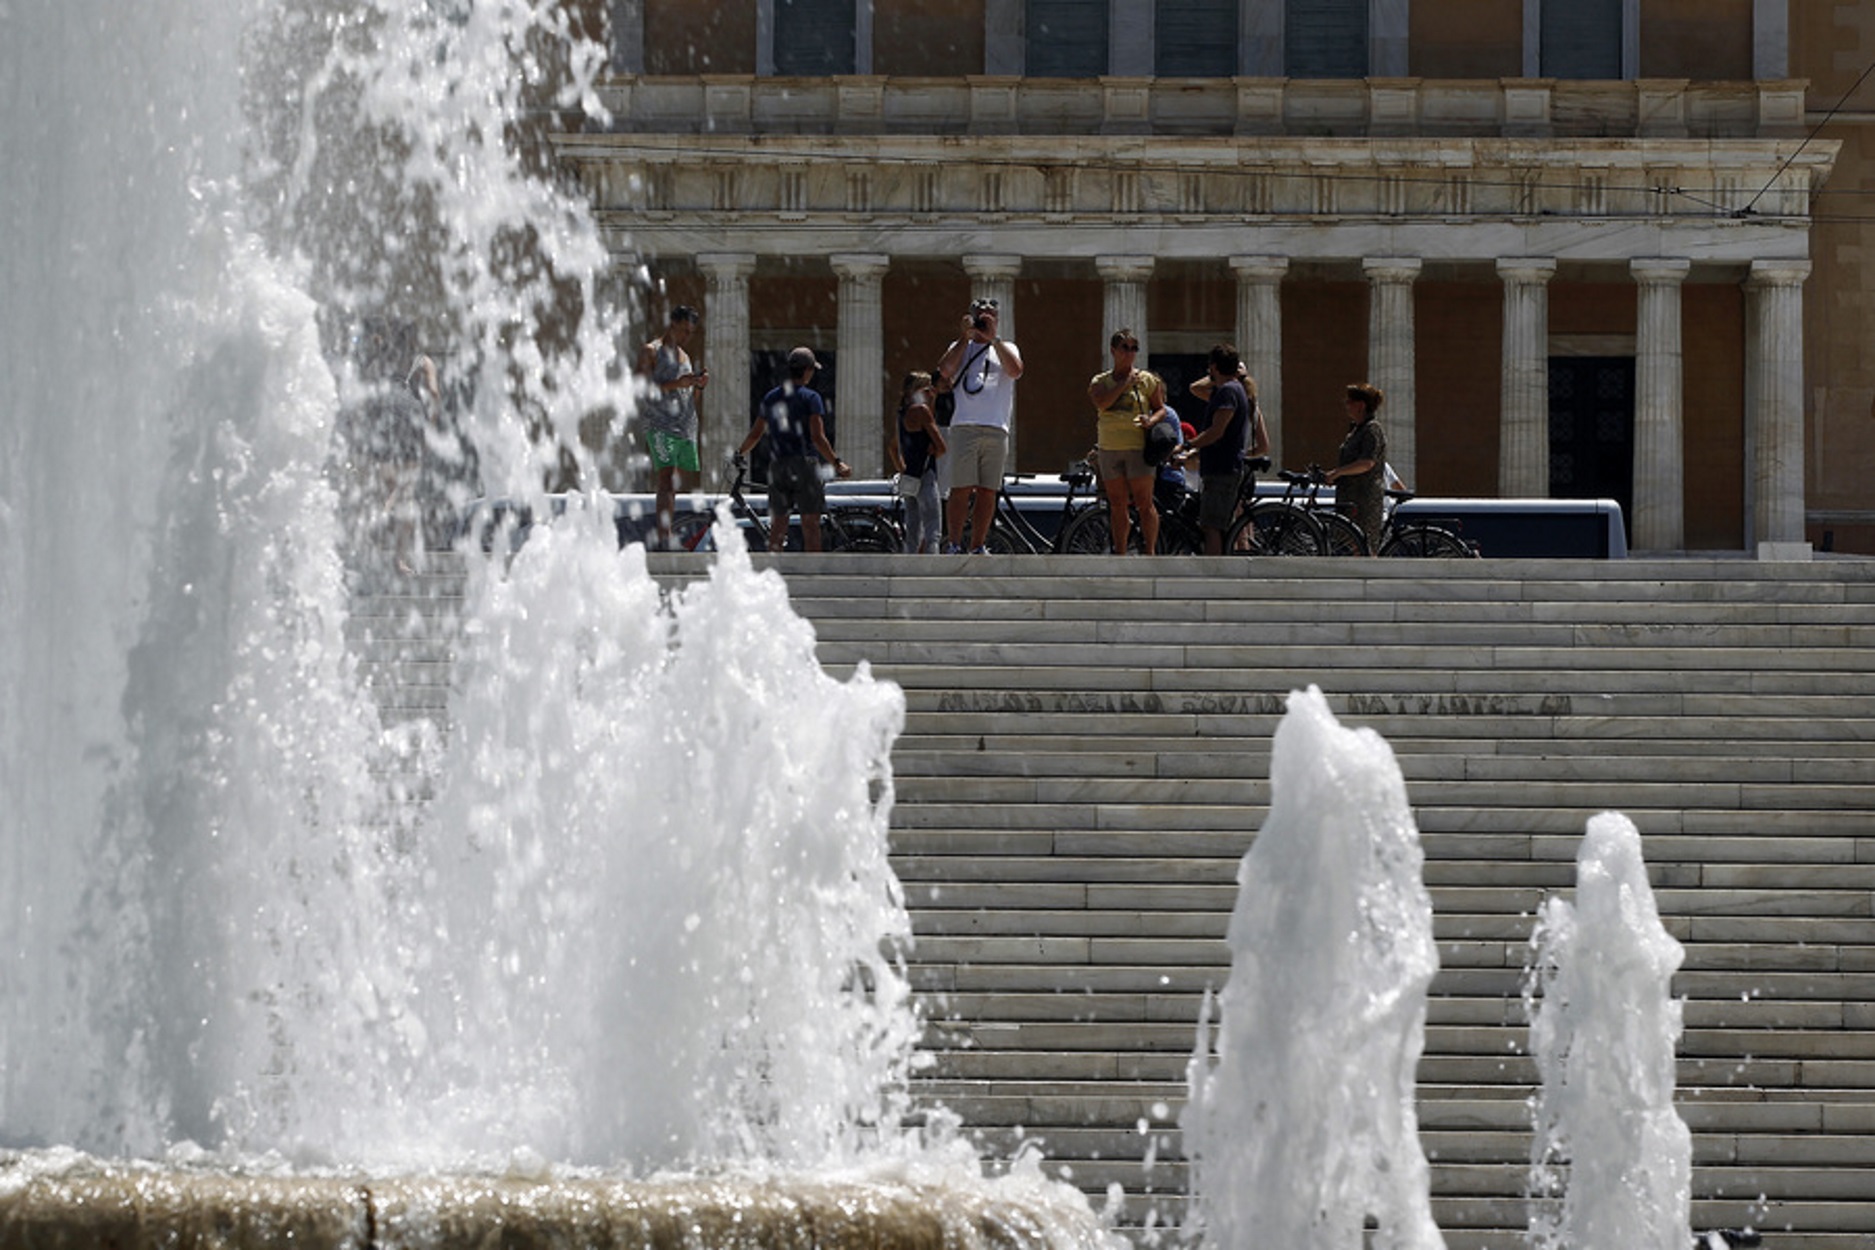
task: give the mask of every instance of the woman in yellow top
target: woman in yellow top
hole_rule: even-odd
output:
[[[1097,411],[1097,468],[1109,502],[1112,550],[1122,555],[1128,551],[1131,529],[1130,509],[1139,513],[1143,549],[1147,554],[1157,550],[1159,519],[1153,503],[1154,469],[1145,460],[1146,428],[1168,417],[1164,384],[1154,373],[1137,368],[1138,340],[1130,329],[1120,328],[1109,338],[1114,367],[1094,377],[1087,392]]]

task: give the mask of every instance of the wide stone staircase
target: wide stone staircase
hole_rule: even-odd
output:
[[[816,624],[822,662],[841,675],[863,660],[907,692],[908,722],[894,754],[893,850],[918,937],[911,970],[931,1020],[921,1097],[949,1105],[992,1152],[1036,1142],[1056,1169],[1141,1231],[1181,1222],[1187,1181],[1176,1124],[1203,991],[1224,984],[1236,868],[1267,811],[1270,741],[1289,690],[1317,683],[1345,724],[1374,727],[1394,746],[1421,832],[1442,965],[1432,990],[1418,1104],[1438,1221],[1452,1250],[1523,1245],[1533,1080],[1521,994],[1534,914],[1548,895],[1570,892],[1583,826],[1597,811],[1621,810],[1638,825],[1664,922],[1685,947],[1678,1103],[1695,1136],[1694,1227],[1755,1227],[1770,1247],[1827,1250],[1875,1243],[1875,562],[1229,560],[825,555],[756,559],[784,572],[796,609]],[[384,691],[391,704],[424,714],[439,697],[402,675]],[[703,557],[652,556],[653,573],[674,587],[703,573]]]

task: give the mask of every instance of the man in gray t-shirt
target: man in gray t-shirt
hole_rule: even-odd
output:
[[[701,321],[697,310],[682,304],[672,309],[666,334],[645,344],[639,356],[638,373],[645,381],[641,405],[651,463],[656,477],[657,528],[661,546],[668,546],[679,473],[685,475],[687,489],[694,489],[700,469],[696,396],[708,383],[708,370],[695,368],[686,348]]]

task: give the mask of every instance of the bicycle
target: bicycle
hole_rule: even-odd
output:
[[[1174,502],[1163,499],[1159,483],[1154,484],[1154,506],[1159,514],[1159,530],[1155,554],[1168,555],[1199,554],[1203,551],[1202,533],[1197,524],[1195,496],[1187,490]],[[1111,550],[1111,504],[1105,497],[1099,497],[1077,512],[1062,541],[1062,549],[1073,554],[1108,554]],[[1128,549],[1130,554],[1144,554],[1141,520],[1136,509],[1129,505],[1132,522],[1129,531]]]
[[[1301,503],[1302,487],[1309,481],[1309,474],[1282,470],[1277,473],[1287,484],[1281,500],[1263,499],[1256,494],[1253,474],[1246,474],[1240,497],[1238,516],[1226,536],[1225,549],[1228,553],[1244,555],[1305,556],[1329,554],[1329,539],[1321,520]],[[1270,464],[1266,458],[1257,458],[1265,469]]]
[[[887,509],[868,505],[839,504],[820,513],[823,550],[886,553],[902,551],[903,536]],[[732,513],[751,534],[751,550],[767,550],[770,532],[765,516],[757,512],[744,495],[748,469],[746,463],[733,465],[734,475],[726,494]],[[713,512],[690,511],[679,513],[672,517],[670,550],[693,552],[714,550],[711,533],[716,517]],[[803,548],[796,534],[790,531],[783,549],[796,552]]]
[[[1095,506],[1092,502],[1077,502],[1077,492],[1091,488],[1095,476],[1091,467],[1084,460],[1073,462],[1059,478],[1067,487],[1053,538],[1044,534],[1021,512],[1009,490],[1010,483],[1031,480],[1036,475],[1015,473],[1005,475],[997,494],[996,508],[982,545],[992,554],[1093,554],[1105,552],[1109,542],[1103,532],[1097,547],[1069,546],[1070,535]],[[1088,540],[1082,534],[1074,541],[1085,544]]]
[[[1384,526],[1379,555],[1383,557],[1428,558],[1479,558],[1481,554],[1476,544],[1463,539],[1457,534],[1458,523],[1448,518],[1410,517],[1402,521],[1398,506],[1415,497],[1413,491],[1390,489],[1385,492],[1390,504]]]
[[[1414,497],[1414,492],[1389,488],[1385,493],[1388,503],[1378,555],[1391,558],[1475,558],[1478,550],[1433,518],[1399,518],[1398,505]],[[1326,473],[1318,466],[1310,465],[1306,475],[1308,489],[1302,504],[1322,526],[1327,540],[1327,554],[1339,556],[1367,556],[1371,550],[1365,533],[1352,519],[1318,498]]]
[[[1311,464],[1300,477],[1306,478],[1307,489],[1300,504],[1322,526],[1325,542],[1323,554],[1338,556],[1366,556],[1370,550],[1365,533],[1351,518],[1336,509],[1332,502],[1322,502],[1319,497],[1325,483],[1325,472],[1320,466]]]

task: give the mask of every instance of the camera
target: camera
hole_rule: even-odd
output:
[[[990,317],[983,315],[987,313],[993,314],[997,311],[998,305],[996,299],[979,298],[972,301],[970,308],[972,318],[971,323],[978,332],[987,332],[990,328]]]
[[[973,317],[972,324],[975,330],[982,332],[987,332],[990,328],[990,323],[988,318],[980,315]]]

